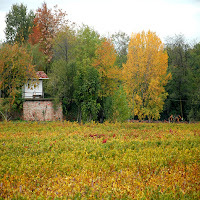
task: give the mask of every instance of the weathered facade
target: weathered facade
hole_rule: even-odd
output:
[[[42,71],[38,71],[37,74],[39,80],[35,86],[35,81],[29,80],[29,81],[23,88],[23,93],[22,97],[24,98],[23,107],[23,119],[27,121],[51,121],[62,120],[63,118],[62,104],[61,103],[54,108],[53,104],[52,99],[45,99],[44,96],[43,85],[42,83],[43,79],[48,79],[48,76]]]
[[[28,99],[33,98],[44,98],[43,84],[43,80],[48,79],[49,79],[47,75],[42,71],[39,71],[35,74],[37,75],[39,79],[37,81],[36,79],[32,80],[28,80],[28,82],[23,86],[22,91],[22,98],[26,98],[24,99],[30,98]]]
[[[45,99],[28,99],[30,100],[26,100],[23,104],[23,116],[24,120],[29,121],[51,121],[62,120],[63,118],[62,106],[60,102],[59,106],[58,104],[54,110],[53,106],[53,102],[51,100]]]

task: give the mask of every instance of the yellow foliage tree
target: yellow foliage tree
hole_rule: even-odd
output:
[[[164,100],[168,97],[164,87],[167,83],[171,76],[171,74],[167,74],[168,61],[168,57],[167,53],[164,49],[164,45],[160,39],[155,32],[148,31],[147,33],[143,32],[135,34],[132,34],[128,49],[127,62],[123,66],[123,77],[125,85],[125,89],[129,100],[129,105],[132,107],[133,115],[137,115],[139,119],[143,119],[148,117],[149,121],[151,119],[158,119],[163,108]]]
[[[13,104],[16,96],[19,92],[22,86],[30,79],[36,78],[36,73],[34,67],[31,63],[32,58],[25,48],[20,46],[16,43],[14,45],[4,44],[0,49],[0,90],[3,90],[4,96],[5,97],[9,98],[11,106]]]
[[[105,38],[98,47],[95,53],[96,58],[95,59],[93,63],[93,65],[99,72],[100,76],[101,88],[100,97],[113,95],[113,91],[115,90],[117,82],[118,82],[119,78],[119,69],[116,65],[115,67],[115,62],[117,57],[117,53],[116,52],[113,44],[111,40]]]

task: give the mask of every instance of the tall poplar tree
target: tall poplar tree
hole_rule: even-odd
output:
[[[97,102],[98,98],[99,84],[99,75],[97,70],[93,68],[92,64],[95,56],[95,52],[98,45],[100,43],[99,34],[88,26],[83,25],[77,32],[77,40],[75,54],[76,65],[77,67],[76,75],[74,78],[74,86],[75,88],[74,93],[74,97],[78,110],[78,114],[77,118],[80,123],[81,120],[86,121],[94,120],[97,118],[97,114],[100,108],[100,104],[98,103]]]
[[[6,26],[5,30],[6,40],[7,42],[12,44],[12,43],[16,42],[20,43],[25,42],[27,41],[31,32],[33,25],[34,14],[32,10],[28,13],[27,11],[27,7],[26,6],[22,4],[18,5],[19,4],[14,4],[9,12],[6,16]]]
[[[156,34],[156,33],[149,31],[147,33],[143,32],[132,35],[130,41],[129,45],[127,62],[123,66],[123,76],[125,85],[125,89],[127,93],[129,101],[129,105],[131,106],[133,111],[133,115],[137,115],[139,119],[145,119],[146,117],[150,120],[151,119],[158,119],[163,108],[164,102],[167,96],[167,94],[164,87],[167,83],[170,77],[170,74],[167,75],[168,59],[167,52],[164,51],[164,45]]]
[[[120,71],[119,67],[115,65],[117,56],[117,54],[113,44],[111,40],[106,38],[103,38],[101,42],[97,48],[95,54],[95,58],[93,62],[93,66],[98,70],[100,78],[100,84],[101,86],[99,92],[99,99],[101,103],[101,109],[99,114],[100,120],[101,121],[102,121],[106,118],[112,118],[113,111],[112,106],[112,97],[115,92],[118,88],[119,82],[119,77]]]

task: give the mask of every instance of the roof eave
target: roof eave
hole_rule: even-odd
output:
[[[39,78],[39,80],[44,79],[50,79],[48,78]]]

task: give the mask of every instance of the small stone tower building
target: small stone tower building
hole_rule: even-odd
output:
[[[54,110],[52,99],[50,99],[44,98],[43,81],[43,80],[48,79],[49,79],[47,75],[42,71],[38,71],[37,74],[39,80],[29,80],[28,83],[23,86],[23,87],[22,97],[24,98],[23,107],[23,116],[24,120],[31,121],[49,121],[62,120],[63,118],[63,114],[61,102]]]

